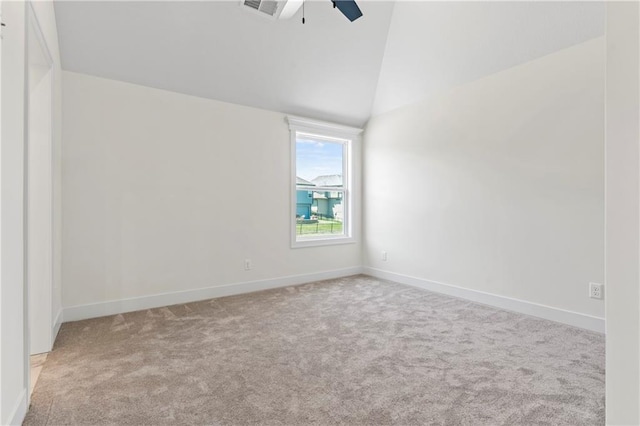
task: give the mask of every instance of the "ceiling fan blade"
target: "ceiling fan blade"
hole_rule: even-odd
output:
[[[335,7],[336,7],[352,22],[354,21],[363,15],[360,9],[354,0],[334,0],[333,2]]]

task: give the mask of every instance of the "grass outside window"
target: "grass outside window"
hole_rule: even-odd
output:
[[[296,235],[328,235],[343,234],[343,224],[341,221],[333,220],[318,220],[313,223],[306,223],[307,221],[298,220],[296,224]]]

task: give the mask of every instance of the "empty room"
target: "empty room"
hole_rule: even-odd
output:
[[[11,1],[0,1],[0,425],[428,425],[640,425],[640,3],[632,2],[285,0],[171,1]]]

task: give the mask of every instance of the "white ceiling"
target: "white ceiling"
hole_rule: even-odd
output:
[[[301,9],[292,19],[275,21],[243,9],[239,1],[151,2],[56,2],[55,8],[63,69],[219,100],[354,125],[363,125],[369,117],[385,45],[393,4],[386,1],[360,5],[365,17],[351,23],[326,0],[305,3],[306,25],[301,24]]]
[[[57,1],[55,7],[63,69],[214,99],[353,125],[362,126],[370,116],[418,101],[438,91],[467,82],[604,34],[604,6],[600,3],[560,2],[490,2],[412,2],[358,1],[364,16],[352,24],[334,8],[329,0],[306,1],[306,25],[300,23],[301,9],[292,19],[274,21],[243,10],[238,1],[216,2],[162,1],[158,2],[86,1]]]
[[[374,115],[422,100],[438,92],[526,62],[599,36],[604,36],[605,8],[603,2],[519,2],[399,2],[395,5],[382,67],[373,108]]]

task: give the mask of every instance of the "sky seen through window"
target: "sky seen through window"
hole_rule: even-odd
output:
[[[343,161],[343,144],[323,141],[299,139],[296,142],[296,175],[301,178],[310,181],[319,176],[328,175],[342,175]]]

